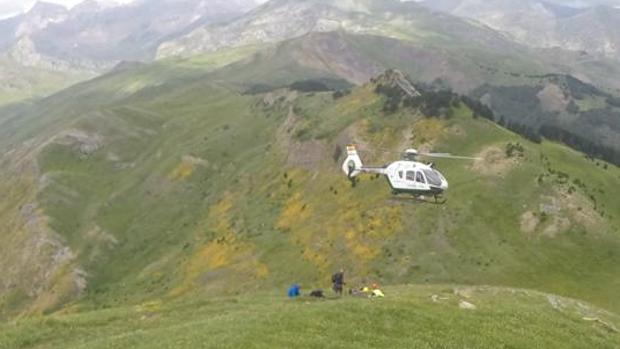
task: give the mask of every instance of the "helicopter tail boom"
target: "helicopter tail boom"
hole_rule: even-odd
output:
[[[349,145],[347,148],[347,157],[343,164],[342,169],[349,178],[353,178],[357,176],[362,173],[385,174],[385,168],[381,167],[365,167],[359,155],[355,146]]]

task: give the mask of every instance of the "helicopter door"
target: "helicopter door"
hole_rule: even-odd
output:
[[[426,183],[424,176],[421,171],[417,171],[416,174],[416,183],[425,185]]]
[[[421,171],[407,171],[406,175],[407,187],[413,190],[424,190],[426,186],[426,181]]]
[[[407,171],[406,174],[406,184],[408,189],[412,190],[416,190],[418,189],[416,181],[416,172],[414,171]]]

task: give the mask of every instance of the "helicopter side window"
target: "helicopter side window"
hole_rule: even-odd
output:
[[[415,172],[413,171],[407,171],[406,174],[406,180],[411,181],[415,181]]]
[[[425,184],[426,182],[424,178],[424,177],[421,172],[416,172],[416,182],[423,183]]]

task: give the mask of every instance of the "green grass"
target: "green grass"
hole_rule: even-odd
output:
[[[246,59],[260,51],[266,49],[269,45],[259,44],[252,45],[220,50],[212,53],[198,55],[187,58],[174,58],[165,60],[166,62],[181,66],[192,68],[197,68],[201,70],[214,70],[244,59]]]
[[[573,300],[522,290],[441,286],[403,286],[385,288],[386,299],[351,298],[318,300],[307,299],[287,300],[284,296],[262,292],[256,294],[222,298],[196,299],[180,302],[152,301],[144,304],[82,313],[71,313],[21,320],[14,324],[0,325],[0,348],[182,348],[262,348],[285,347],[314,348],[483,348],[613,348],[620,345],[620,336],[617,330],[620,319],[616,316]],[[460,301],[466,301],[476,306],[475,310],[459,309]]]
[[[617,294],[620,290],[620,202],[613,191],[620,185],[620,169],[554,143],[534,144],[486,120],[475,119],[465,106],[454,107],[451,118],[426,119],[416,110],[402,109],[392,115],[382,112],[384,98],[374,93],[374,86],[361,86],[336,101],[329,92],[304,94],[281,89],[262,96],[240,94],[254,85],[284,86],[301,79],[334,77],[330,69],[300,63],[297,55],[309,52],[305,38],[262,49],[247,47],[181,60],[168,60],[109,73],[33,104],[4,109],[0,117],[0,232],[0,263],[7,290],[0,297],[0,348],[103,348],[246,347],[561,348],[611,348],[620,346]],[[437,76],[422,63],[384,52],[410,52],[408,45],[425,43],[416,53],[469,73],[465,77],[455,74],[462,90],[477,80],[503,84],[516,83],[510,72],[546,72],[545,62],[530,63],[526,54],[487,57],[475,47],[465,50],[447,38],[424,31],[415,36],[406,28],[381,28],[412,39],[402,44],[376,37],[335,34],[317,43],[345,45],[381,66],[399,66],[423,81]],[[407,147],[428,147],[436,151],[489,157],[485,164],[440,160],[436,165],[451,183],[444,206],[425,205],[406,198],[393,198],[384,179],[366,176],[353,186],[340,171],[343,147],[350,142],[391,152],[363,152],[365,163],[381,165],[398,159],[398,152]],[[351,286],[376,281],[386,286],[387,299],[287,300],[282,297],[287,284],[324,285],[333,271],[344,266]],[[523,145],[523,157],[506,159],[505,150],[509,143]],[[463,298],[479,307],[473,311],[458,309]],[[97,147],[84,152],[82,136]],[[431,285],[493,285],[474,288]],[[455,62],[454,49],[465,57]],[[501,287],[525,288],[538,291],[513,290]],[[580,299],[575,301],[538,292]],[[494,63],[507,69],[493,71]]]
[[[481,304],[478,312],[468,313],[453,306],[436,309],[426,288],[387,288],[392,295],[378,309],[364,300],[306,304],[285,302],[264,292],[298,281],[305,285],[321,285],[335,269],[345,266],[352,284],[376,280],[387,285],[416,284],[454,284],[522,287],[580,299],[617,313],[620,265],[619,203],[612,190],[620,183],[620,169],[609,164],[606,168],[559,144],[533,144],[486,120],[474,119],[466,107],[455,108],[452,119],[426,120],[417,111],[403,109],[393,115],[382,113],[384,100],[369,86],[354,89],[350,95],[334,100],[330,93],[296,94],[282,90],[266,95],[240,95],[224,81],[208,78],[226,76],[167,62],[111,74],[73,88],[26,109],[24,116],[6,120],[4,143],[7,147],[29,139],[30,152],[20,159],[37,167],[15,166],[9,153],[1,174],[0,226],[14,233],[0,237],[5,252],[0,262],[20,266],[21,274],[8,276],[16,288],[0,298],[4,318],[26,317],[17,327],[4,326],[2,344],[11,347],[165,347],[219,344],[256,347],[289,345],[296,330],[307,347],[324,347],[335,333],[353,333],[340,345],[410,347],[519,347],[560,347],[568,342],[575,347],[612,347],[617,339],[590,322],[549,309],[547,298],[537,295],[525,300],[488,295],[472,301]],[[393,199],[384,180],[364,176],[354,188],[341,173],[342,147],[349,141],[363,142],[369,148],[393,150],[433,142],[433,150],[475,156],[496,147],[502,166],[506,144],[520,142],[525,156],[496,175],[462,161],[438,161],[438,166],[451,182],[447,203],[443,207]],[[75,256],[53,270],[37,297],[27,296],[31,282],[55,265],[53,249],[22,266],[19,252],[32,245],[33,231],[20,209],[31,202],[39,204],[42,228]],[[78,130],[101,143],[95,152],[83,154],[78,140],[60,136],[64,130]],[[130,305],[153,301],[164,303],[155,316],[140,320],[143,314]],[[376,318],[387,338],[367,334],[370,323],[355,327],[356,319]],[[562,198],[559,193],[568,194],[558,212],[543,218],[539,207]],[[367,164],[382,164],[397,159],[398,154],[363,154]],[[528,211],[541,221],[530,231],[523,231],[520,220]],[[80,294],[72,271],[85,270],[87,287]],[[579,219],[580,211],[591,215],[593,223]],[[244,321],[263,315],[269,320],[259,323]],[[231,79],[242,79],[248,71],[239,70]],[[466,332],[471,324],[480,324],[479,332]],[[531,338],[522,333],[552,331]],[[558,228],[550,234],[548,228],[557,222]],[[258,339],[275,328],[274,335]],[[498,307],[483,307],[487,300]],[[310,336],[325,330],[326,336]],[[588,185],[574,186],[577,179]],[[557,173],[567,173],[566,182]],[[118,89],[130,85],[137,89]]]
[[[0,87],[0,106],[43,97],[65,88],[78,82],[93,77],[92,73],[77,70],[61,72],[33,67],[28,67],[22,66],[18,63],[6,58],[0,58],[0,65],[2,69],[3,81]]]

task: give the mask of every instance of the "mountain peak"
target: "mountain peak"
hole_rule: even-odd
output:
[[[29,15],[33,15],[45,17],[54,16],[67,13],[68,9],[61,5],[47,2],[43,1],[37,1],[33,7],[26,13]]]
[[[370,81],[376,84],[376,85],[387,86],[391,88],[397,88],[410,97],[415,97],[420,96],[420,92],[416,88],[406,74],[399,70],[395,69],[388,69],[383,73],[376,77]]]
[[[85,0],[74,7],[70,10],[74,14],[91,13],[100,11],[119,6],[119,3],[109,0]]]

